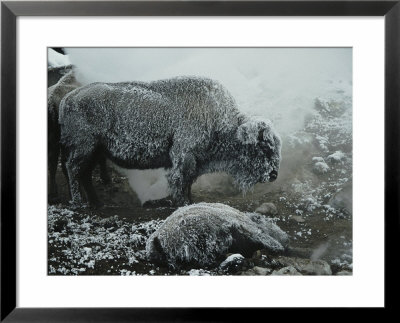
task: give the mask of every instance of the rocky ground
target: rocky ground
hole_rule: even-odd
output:
[[[281,169],[278,180],[273,183],[257,184],[253,191],[245,195],[235,190],[231,178],[224,174],[213,174],[200,178],[193,186],[193,202],[216,202],[226,204],[244,212],[257,212],[273,219],[280,228],[290,235],[290,246],[285,254],[273,254],[265,250],[254,250],[252,256],[246,258],[239,254],[226,254],[221,263],[209,268],[190,268],[175,270],[166,266],[154,265],[146,260],[145,247],[147,239],[175,209],[171,207],[142,206],[125,177],[111,167],[112,183],[106,186],[101,183],[98,171],[94,171],[94,185],[100,197],[105,203],[105,207],[97,210],[88,208],[73,210],[69,207],[66,181],[59,169],[56,180],[59,185],[60,203],[48,206],[48,274],[53,275],[352,275],[352,267],[352,129],[351,98],[343,97],[340,101],[316,99],[314,110],[307,118],[303,129],[283,137],[283,145]]]

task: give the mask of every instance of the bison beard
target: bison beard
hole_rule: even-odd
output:
[[[151,169],[163,167],[169,169],[168,180],[170,191],[175,204],[179,206],[191,203],[191,184],[202,174],[218,171],[224,171],[232,175],[240,188],[245,191],[258,182],[272,181],[276,179],[280,161],[281,142],[268,120],[250,118],[240,113],[232,96],[220,83],[209,79],[194,77],[179,77],[170,79],[151,82],[93,83],[73,91],[64,98],[60,105],[59,121],[61,129],[61,143],[68,173],[71,193],[73,203],[79,205],[82,201],[79,185],[81,182],[91,205],[100,205],[91,182],[92,171],[97,159],[106,157],[122,168]]]

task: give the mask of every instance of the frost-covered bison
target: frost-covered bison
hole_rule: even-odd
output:
[[[272,181],[276,179],[280,162],[281,141],[268,120],[250,118],[240,113],[232,96],[221,84],[210,79],[195,77],[179,77],[170,79],[151,82],[95,83],[80,88],[67,95],[60,105],[61,140],[66,158],[66,164],[70,180],[71,195],[74,203],[81,203],[80,183],[82,183],[91,204],[99,204],[91,182],[92,163],[103,154],[116,164],[124,168],[147,169],[163,167],[169,169],[168,180],[171,193],[176,205],[188,204],[191,200],[191,186],[197,177],[206,173],[218,171],[225,171],[233,176],[239,187],[245,191],[258,182]]]
[[[59,114],[59,108],[61,100],[63,99],[65,95],[82,85],[76,80],[74,71],[69,69],[69,72],[59,79],[57,83],[48,88],[48,95],[47,99],[48,111],[48,159],[49,181],[49,194],[48,198],[50,203],[58,201],[58,195],[56,181],[56,173],[58,161],[60,153],[60,127],[58,122]],[[102,177],[106,182],[108,178],[105,167],[105,159],[101,163]],[[62,162],[64,175],[68,176],[63,163]]]
[[[48,66],[48,74],[47,72],[48,78],[48,87],[50,87],[54,85],[64,76],[71,71],[72,71],[73,67],[72,65],[66,65],[62,66],[58,66],[56,67],[50,66]]]
[[[149,260],[156,263],[167,264],[175,268],[191,266],[193,267],[214,265],[228,253],[239,253],[247,257],[251,256],[255,250],[267,249],[273,252],[283,252],[289,245],[289,236],[279,228],[271,219],[256,213],[243,213],[227,205],[216,203],[200,203],[180,208],[167,218],[160,228],[151,235],[146,244],[146,253]]]
[[[49,181],[49,202],[57,201],[57,187],[55,178],[60,150],[60,128],[58,123],[59,107],[61,101],[65,95],[80,86],[75,77],[74,73],[71,69],[69,72],[59,79],[57,83],[48,88],[48,95],[47,99],[48,111],[48,159]]]

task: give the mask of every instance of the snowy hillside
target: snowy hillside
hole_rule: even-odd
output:
[[[64,55],[57,52],[51,48],[48,48],[48,67],[60,67],[70,65],[71,63],[69,59],[68,55]]]

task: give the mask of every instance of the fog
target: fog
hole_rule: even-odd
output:
[[[148,81],[184,75],[204,76],[218,80],[232,93],[238,104],[240,110],[250,115],[263,116],[273,121],[276,129],[283,137],[303,127],[304,120],[313,110],[315,99],[319,97],[335,99],[338,95],[352,95],[352,48],[149,48],[66,48],[70,62],[77,67],[79,81],[85,84],[93,82],[112,82],[137,80]],[[166,196],[167,184],[164,177],[165,171],[152,171],[122,170],[128,176],[130,184],[142,202]]]
[[[218,80],[231,91],[242,111],[254,115],[264,116],[273,120],[278,131],[285,133],[302,126],[302,119],[311,108],[316,97],[323,96],[338,89],[351,93],[352,59],[350,48],[173,48],[167,49],[145,48],[71,48],[66,50],[72,63],[77,66],[80,72],[78,77],[82,83],[130,81],[134,80],[147,81],[172,77],[180,75],[193,75],[209,77]]]

